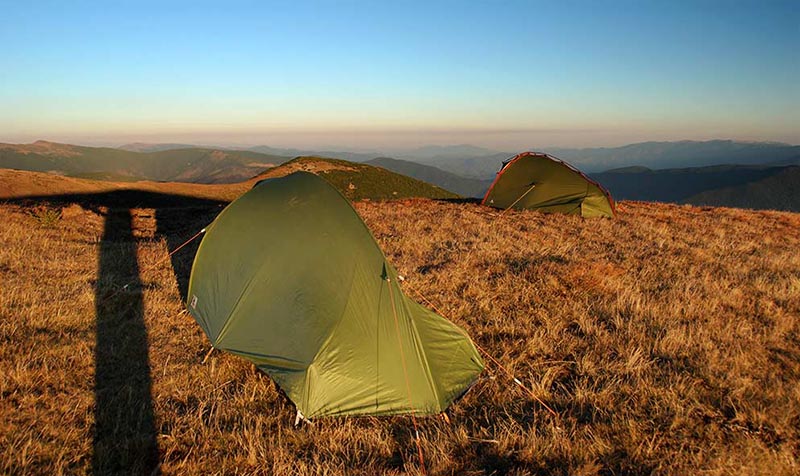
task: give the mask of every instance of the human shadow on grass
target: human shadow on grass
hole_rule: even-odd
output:
[[[48,206],[56,208],[75,203],[104,217],[103,233],[99,246],[95,292],[96,329],[94,386],[95,400],[93,438],[92,473],[97,475],[118,474],[159,474],[158,434],[151,392],[152,382],[150,368],[149,345],[144,316],[143,284],[137,257],[137,241],[135,237],[131,208],[148,208],[156,210],[156,239],[164,237],[170,249],[190,236],[186,230],[196,225],[202,228],[219,212],[224,202],[175,195],[133,191],[117,191],[105,193],[23,197],[8,201],[25,206]],[[192,248],[186,247],[171,257],[176,279],[183,299],[193,256]]]

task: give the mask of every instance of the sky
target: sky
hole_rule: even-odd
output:
[[[223,145],[257,145],[360,149],[466,143],[503,150],[556,146],[567,147],[608,146],[651,140],[703,140],[715,138],[800,143],[800,3],[761,1],[605,1],[313,2],[26,2],[0,0],[0,142],[28,142],[40,139],[92,145],[118,145],[128,142],[176,142]]]

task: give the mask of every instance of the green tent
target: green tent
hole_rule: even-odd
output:
[[[546,154],[533,152],[525,152],[515,156],[504,163],[482,201],[482,204],[499,208],[532,209],[548,212],[571,214],[579,214],[585,217],[606,216],[611,217],[615,216],[615,205],[610,193],[600,185],[575,168],[565,162]]]
[[[463,330],[402,294],[396,275],[369,231],[347,200],[323,178],[302,171],[287,176],[263,181],[228,206],[209,227],[197,253],[190,278],[188,309],[216,347],[247,359],[271,376],[306,418],[339,415],[385,415],[406,413],[431,414],[442,412],[474,383],[484,364],[470,339]]]

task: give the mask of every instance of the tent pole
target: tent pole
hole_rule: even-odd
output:
[[[531,187],[526,190],[520,197],[504,210],[500,215],[501,216],[508,210],[512,208],[520,201],[531,191],[533,190],[536,185],[536,183],[534,183]]]

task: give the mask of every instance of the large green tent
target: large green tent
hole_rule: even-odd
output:
[[[579,214],[585,217],[606,216],[611,217],[615,216],[615,205],[610,193],[598,183],[567,163],[547,154],[532,152],[524,152],[513,157],[505,162],[481,203],[497,208],[534,209],[542,211],[570,214]]]
[[[324,179],[302,171],[287,176],[263,181],[228,206],[209,227],[197,253],[191,273],[188,308],[215,347],[251,360],[259,368],[271,376],[306,418],[339,415],[383,415],[407,413],[429,414],[442,412],[471,386],[483,368],[483,362],[470,339],[462,329],[405,296],[398,285],[397,274],[350,203]]]

